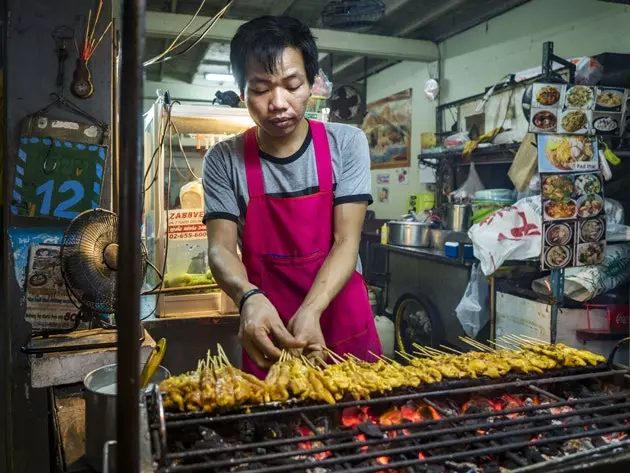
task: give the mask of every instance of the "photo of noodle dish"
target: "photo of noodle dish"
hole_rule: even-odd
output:
[[[545,200],[564,201],[570,200],[574,190],[574,184],[570,175],[557,175],[547,175],[542,178],[542,195]]]
[[[571,259],[572,253],[570,248],[566,246],[552,246],[546,251],[545,256],[545,262],[548,267],[553,268],[562,268],[566,266],[570,263]]]
[[[575,186],[576,194],[579,196],[590,194],[599,194],[601,191],[601,183],[599,177],[595,174],[579,174],[575,179]]]
[[[580,237],[583,242],[597,242],[604,236],[604,232],[605,228],[604,223],[602,219],[590,219],[581,223],[580,228]]]
[[[584,218],[597,216],[602,210],[604,206],[603,200],[601,196],[594,194],[586,195],[578,199],[577,204],[577,212],[578,216]]]
[[[577,134],[586,134],[589,129],[589,115],[593,112],[570,110],[565,112],[564,111],[560,120],[560,131],[563,132]]]
[[[571,239],[573,233],[572,228],[569,224],[563,223],[559,223],[550,225],[545,233],[545,237],[547,242],[550,246],[555,246],[559,245],[562,246],[568,244]]]
[[[598,88],[596,102],[595,100],[597,110],[620,111],[623,105],[626,96],[625,89],[619,88]]]
[[[602,264],[604,259],[605,253],[605,242],[594,242],[592,243],[588,243],[582,244],[577,246],[577,264],[582,266],[585,265],[595,265]]]
[[[594,93],[593,89],[587,86],[579,85],[569,87],[565,95],[565,108],[584,110],[591,108],[594,101]]]
[[[574,171],[595,171],[598,169],[597,154],[597,142],[593,137],[585,136],[545,135],[538,136],[538,160],[540,172]]]
[[[544,203],[544,215],[546,220],[558,220],[574,218],[576,214],[576,205],[575,201],[571,200],[567,202],[550,201],[551,200]]]

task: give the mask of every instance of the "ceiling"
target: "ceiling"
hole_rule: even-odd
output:
[[[359,32],[380,35],[429,40],[439,42],[525,3],[530,0],[384,0],[386,7],[385,15],[378,23]],[[186,54],[164,63],[149,66],[146,71],[147,80],[159,81],[170,78],[190,83],[203,82],[205,73],[228,73],[229,47],[227,43],[210,42],[200,44]],[[247,20],[266,14],[279,15],[283,14],[295,17],[312,27],[321,27],[321,13],[328,0],[234,0],[234,4],[223,18]],[[397,62],[385,59],[356,57],[341,54],[327,55],[322,54],[320,58],[322,67],[329,72],[332,65],[332,80],[336,83],[346,83],[360,80]],[[193,15],[203,0],[147,0],[147,10]],[[152,57],[162,52],[168,44],[164,39],[149,37],[146,44],[146,57]],[[211,16],[225,5],[225,0],[206,0],[201,16]]]

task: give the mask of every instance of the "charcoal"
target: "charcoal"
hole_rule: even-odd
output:
[[[594,447],[600,447],[609,443],[607,440],[600,436],[595,436],[597,437],[593,437],[590,439]]]
[[[459,463],[452,461],[445,461],[444,466],[454,473],[476,473],[480,471],[479,467],[475,463],[465,462]]]
[[[502,471],[501,466],[496,462],[491,462],[489,463],[484,465],[483,468],[483,473],[501,473]]]
[[[569,454],[573,453],[577,453],[579,451],[583,450],[592,449],[593,445],[588,438],[577,438],[579,439],[568,440],[563,446],[564,452]]]
[[[538,449],[534,447],[530,447],[525,450],[525,455],[527,459],[530,463],[538,463],[546,461],[546,459]]]
[[[359,432],[363,433],[367,438],[380,439],[384,437],[384,433],[377,425],[370,422],[366,422],[358,425]]]

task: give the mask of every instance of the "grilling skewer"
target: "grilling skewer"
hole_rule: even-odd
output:
[[[273,365],[264,381],[233,367],[222,346],[218,345],[216,356],[208,352],[205,360],[200,360],[196,371],[167,379],[160,385],[166,408],[171,410],[190,411],[200,410],[208,412],[218,409],[231,409],[274,402],[285,402],[290,400],[335,403],[347,395],[357,400],[368,400],[373,394],[390,392],[399,388],[415,388],[440,382],[443,378],[460,379],[483,377],[498,378],[511,372],[522,374],[540,374],[553,368],[594,365],[605,362],[605,358],[587,351],[574,349],[562,344],[553,345],[527,342],[510,337],[508,343],[520,347],[514,350],[497,343],[498,350],[466,337],[460,338],[478,350],[465,353],[446,347],[456,353],[447,353],[437,349],[414,344],[419,356],[396,352],[409,363],[404,365],[385,356],[374,356],[378,361],[371,363],[363,361],[352,355],[341,356],[326,348],[331,364],[318,357],[319,366],[304,356],[295,356],[287,351],[282,351],[279,361]]]

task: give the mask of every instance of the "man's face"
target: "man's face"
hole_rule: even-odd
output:
[[[249,113],[255,123],[267,134],[276,137],[289,136],[296,128],[303,118],[310,94],[311,87],[307,80],[303,58],[301,52],[294,48],[286,48],[279,59],[275,75],[265,72],[264,67],[254,61],[248,61],[246,69],[246,80],[245,99]]]

